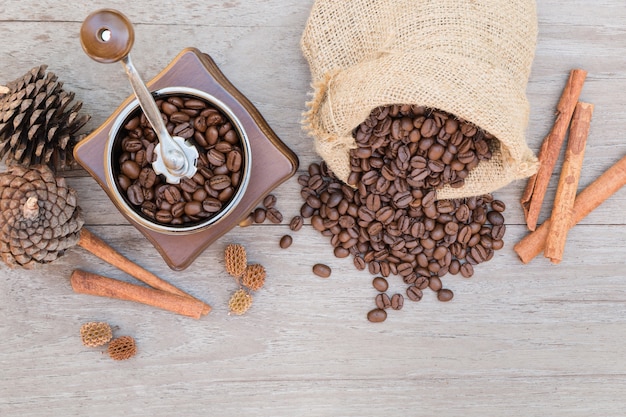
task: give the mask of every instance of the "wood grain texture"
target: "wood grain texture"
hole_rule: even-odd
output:
[[[512,248],[526,233],[519,198],[526,182],[516,182],[495,194],[508,205],[506,245],[488,264],[479,265],[472,279],[446,275],[442,282],[456,294],[452,303],[440,303],[430,291],[419,304],[407,302],[402,312],[391,311],[386,322],[374,325],[365,321],[375,294],[369,273],[356,271],[348,259],[335,259],[327,240],[308,225],[294,235],[294,244],[287,250],[278,249],[279,238],[289,231],[286,222],[298,212],[301,202],[295,177],[275,190],[286,224],[235,228],[212,245],[185,271],[173,272],[140,233],[126,222],[93,179],[83,174],[67,180],[77,190],[88,228],[128,258],[213,307],[210,314],[197,321],[142,305],[74,294],[68,281],[72,270],[77,268],[134,283],[132,278],[77,246],[57,262],[32,272],[0,268],[0,416],[275,416],[623,416],[626,405],[626,267],[626,189],[617,193],[570,231],[564,259],[558,267],[538,258],[523,266]],[[93,116],[89,128],[96,128],[131,92],[121,66],[96,64],[81,51],[78,36],[81,20],[99,7],[119,8],[137,25],[133,61],[146,80],[154,76],[183,48],[193,46],[210,53],[227,77],[256,106],[280,138],[300,157],[301,171],[318,158],[299,123],[309,91],[309,71],[299,51],[299,39],[313,0],[286,0],[157,2],[94,1],[88,3],[22,0],[0,4],[0,83],[12,80],[34,66],[46,62]],[[574,1],[540,0],[538,4],[540,38],[528,90],[531,107],[528,142],[537,151],[553,120],[555,105],[571,68],[585,68],[589,74],[580,99],[596,105],[579,188],[585,187],[626,153],[626,10],[622,0]],[[267,266],[267,286],[255,295],[253,307],[244,317],[227,315],[227,302],[237,283],[224,272],[222,250],[231,241],[246,245],[250,260]],[[85,348],[80,342],[79,325],[92,320],[111,322],[117,335],[132,335],[137,341],[138,355],[129,361],[114,362],[100,349]],[[321,279],[310,273],[313,263],[326,262],[334,271],[329,279]],[[551,181],[539,222],[548,218],[558,178]],[[390,278],[390,294],[405,290],[400,278]]]

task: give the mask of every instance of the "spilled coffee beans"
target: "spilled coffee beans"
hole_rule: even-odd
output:
[[[413,301],[419,301],[428,287],[437,292],[441,301],[452,300],[452,291],[442,288],[441,278],[450,272],[468,278],[474,274],[474,265],[491,260],[495,251],[501,249],[506,228],[503,215],[505,204],[489,195],[451,200],[436,200],[436,189],[447,184],[453,187],[461,187],[470,171],[481,162],[491,158],[493,136],[447,113],[418,106],[395,105],[377,108],[354,132],[357,147],[351,151],[351,173],[347,185],[338,180],[324,162],[310,165],[307,173],[298,178],[304,203],[300,210],[300,217],[310,219],[311,226],[328,237],[337,257],[352,256],[355,267],[383,277],[399,275],[407,285],[406,296]],[[381,296],[377,296],[379,308],[367,316],[382,322]],[[398,307],[403,302],[396,298]]]

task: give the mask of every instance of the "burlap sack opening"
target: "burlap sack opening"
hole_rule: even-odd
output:
[[[506,185],[514,180],[525,178],[536,172],[538,161],[526,143],[525,135],[529,114],[529,105],[525,93],[536,46],[537,29],[535,3],[530,0],[507,1],[503,0],[352,0],[348,1],[316,0],[301,40],[302,51],[310,66],[314,91],[303,122],[304,128],[314,137],[316,150],[338,177],[345,182],[350,172],[349,151],[356,146],[351,132],[377,107],[394,104],[415,104],[443,110],[476,125],[498,138],[493,158],[487,162],[482,162],[471,172],[462,188],[455,189],[448,186],[438,190],[438,198],[443,199],[486,194]]]

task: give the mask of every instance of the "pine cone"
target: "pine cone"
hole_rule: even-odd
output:
[[[77,204],[76,191],[67,186],[64,178],[56,178],[48,166],[38,165],[30,168],[13,166],[0,175],[0,254],[4,262],[11,268],[19,266],[30,269],[40,263],[48,263],[63,255],[65,250],[75,245],[79,239],[80,230],[84,223],[81,210]]]
[[[247,266],[247,254],[245,249],[242,245],[236,244],[229,244],[226,248],[224,254],[225,264],[225,268],[227,272],[235,278],[239,278],[244,272]]]
[[[125,360],[130,358],[136,354],[136,347],[135,340],[130,336],[122,336],[111,341],[108,347],[108,353],[111,358],[115,360]]]
[[[258,264],[249,264],[245,270],[242,277],[242,284],[251,290],[256,291],[262,288],[265,282],[266,276],[266,270],[262,265]]]
[[[112,337],[112,330],[109,324],[105,322],[89,322],[82,325],[80,330],[82,342],[85,346],[94,347],[100,346],[104,345],[110,341]]]
[[[239,289],[232,295],[229,301],[229,308],[230,312],[237,315],[241,315],[245,313],[251,306],[253,298],[247,291],[243,289]]]
[[[67,109],[74,98],[74,93],[62,89],[63,84],[53,72],[46,73],[47,65],[42,65],[33,69],[20,78],[8,84],[9,92],[0,97],[0,160],[6,157],[6,165],[19,164],[25,166],[40,164],[46,164],[54,168],[67,169],[76,165],[72,155],[73,146],[85,136],[76,134],[89,120],[91,116],[84,114],[78,115],[83,103],[79,101]]]

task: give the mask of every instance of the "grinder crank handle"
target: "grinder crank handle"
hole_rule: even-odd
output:
[[[139,75],[130,58],[130,51],[134,42],[134,30],[130,21],[121,12],[111,9],[103,9],[90,14],[84,21],[80,31],[80,38],[83,49],[89,57],[100,63],[111,63],[121,61],[128,76],[132,88],[147,119],[155,131],[159,140],[160,152],[164,166],[168,172],[164,172],[169,182],[177,183],[182,176],[191,177],[195,172],[195,156],[192,148],[186,152],[171,136],[167,130],[155,101]]]

